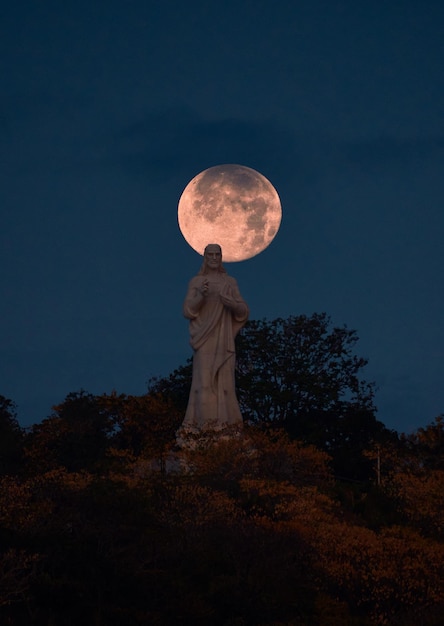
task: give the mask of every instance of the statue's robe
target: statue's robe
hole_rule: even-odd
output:
[[[228,425],[242,425],[242,418],[235,392],[235,337],[247,320],[249,312],[247,305],[241,296],[235,279],[225,274],[219,274],[216,280],[210,275],[196,276],[190,282],[184,305],[184,316],[190,320],[190,343],[193,349],[193,363],[192,384],[186,413],[183,425],[185,429],[221,428]],[[195,302],[204,277],[209,281],[208,293],[200,307],[196,307]],[[236,313],[223,305],[220,299],[221,291],[230,296],[237,302]]]

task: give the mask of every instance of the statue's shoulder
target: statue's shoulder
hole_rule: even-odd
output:
[[[236,285],[237,287],[237,282],[235,278],[227,274],[225,278],[228,283],[232,285]]]
[[[202,279],[200,275],[195,275],[197,276],[192,277],[189,283],[190,288],[191,286],[200,285]]]

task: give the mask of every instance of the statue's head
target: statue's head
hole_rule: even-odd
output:
[[[204,261],[199,274],[206,274],[210,270],[216,270],[220,272],[227,272],[222,265],[222,250],[220,244],[208,244],[205,249],[204,254]]]

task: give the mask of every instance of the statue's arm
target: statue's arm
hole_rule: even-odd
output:
[[[205,297],[201,290],[201,283],[202,281],[197,278],[199,277],[194,277],[189,284],[187,293],[184,302],[183,306],[183,310],[184,316],[188,319],[194,319],[197,317],[200,310],[205,299]]]
[[[233,315],[237,321],[247,321],[249,314],[249,309],[247,304],[242,297],[239,290],[236,279],[230,277],[230,287],[229,294],[227,294],[226,299],[224,303],[231,310]]]

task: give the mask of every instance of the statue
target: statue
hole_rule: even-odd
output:
[[[193,359],[192,382],[188,404],[181,430],[187,432],[199,432],[206,428],[219,429],[228,426],[242,426],[242,418],[235,392],[235,337],[247,320],[249,313],[248,306],[242,298],[235,279],[227,275],[222,263],[222,250],[218,244],[210,244],[205,248],[203,265],[197,276],[191,279],[184,303],[184,316],[190,320],[190,343],[193,349]]]

